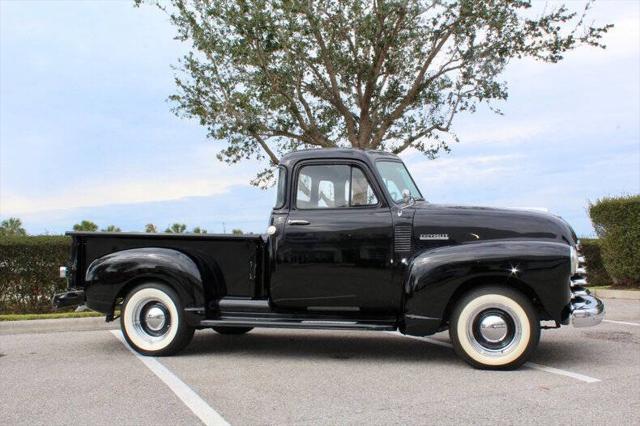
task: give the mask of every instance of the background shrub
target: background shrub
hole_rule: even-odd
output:
[[[0,238],[0,314],[17,313],[44,313],[52,311],[51,298],[53,294],[64,291],[66,287],[66,281],[59,278],[59,266],[65,265],[69,261],[71,238],[63,236],[5,236]]]
[[[581,253],[585,258],[588,274],[588,286],[607,286],[612,284],[613,282],[604,265],[601,253],[600,241],[597,239],[592,239],[580,238]]]
[[[635,287],[640,288],[640,195],[604,198],[589,206],[589,213],[599,239],[605,268],[613,280],[614,285],[620,287]]]

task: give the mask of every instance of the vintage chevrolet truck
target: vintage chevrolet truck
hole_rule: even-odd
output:
[[[59,271],[68,281],[68,291],[54,296],[55,307],[83,305],[105,314],[108,322],[120,317],[121,329],[129,345],[143,355],[174,355],[189,343],[196,329],[210,328],[222,334],[242,335],[255,327],[395,331],[412,336],[425,336],[448,329],[455,350],[467,363],[482,369],[514,369],[529,359],[538,344],[541,328],[556,328],[571,323],[577,327],[598,325],[604,317],[604,304],[586,290],[586,269],[575,232],[562,218],[538,211],[440,205],[427,202],[400,158],[385,152],[339,149],[297,151],[287,155],[280,161],[276,201],[264,236],[69,232],[73,239],[70,262]]]

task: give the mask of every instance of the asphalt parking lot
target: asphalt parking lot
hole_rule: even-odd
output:
[[[515,372],[476,371],[457,358],[448,344],[448,334],[442,333],[426,339],[414,339],[390,333],[280,330],[272,329],[255,330],[244,336],[221,336],[210,330],[198,331],[191,345],[177,357],[145,358],[136,356],[118,339],[119,333],[97,318],[0,323],[0,424],[119,424],[190,425],[203,423],[240,425],[267,424],[593,424],[640,425],[640,301],[606,299],[607,321],[596,328],[545,330],[538,351],[529,365]]]

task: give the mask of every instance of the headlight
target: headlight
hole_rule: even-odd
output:
[[[579,261],[578,256],[577,250],[572,246],[568,246],[570,247],[570,259],[571,263],[570,267],[571,275],[577,274],[576,273],[578,266]]]

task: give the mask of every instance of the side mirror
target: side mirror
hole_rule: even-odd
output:
[[[408,189],[404,189],[402,192],[402,198],[404,203],[408,206],[413,205],[415,202],[415,200]]]

